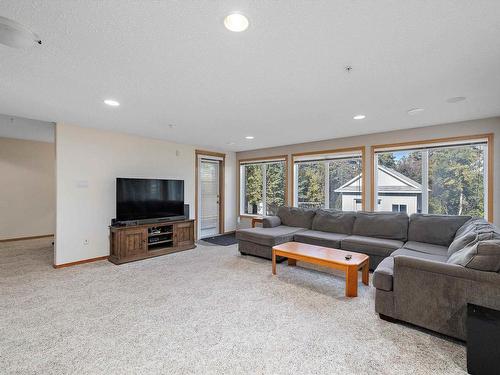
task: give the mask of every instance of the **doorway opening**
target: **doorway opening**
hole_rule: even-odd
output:
[[[55,255],[54,250],[54,237],[56,226],[56,167],[55,124],[50,122],[0,114],[0,173],[1,177],[0,188],[1,203],[0,218],[0,253],[3,258],[16,254],[17,259],[21,262],[27,259],[41,265],[49,263],[54,264]]]

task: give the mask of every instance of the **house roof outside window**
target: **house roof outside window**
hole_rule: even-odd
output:
[[[381,193],[422,193],[422,185],[410,178],[390,168],[378,165],[378,181],[385,181],[385,183],[378,186],[377,191]],[[361,185],[360,181],[362,174],[358,175],[334,191],[337,193],[361,193]]]

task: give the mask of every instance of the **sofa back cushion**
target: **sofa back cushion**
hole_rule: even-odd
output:
[[[412,214],[410,217],[408,233],[408,240],[413,241],[422,242],[444,246],[449,246],[452,242],[458,229],[472,217],[468,216],[448,215],[415,214]]]
[[[500,271],[500,234],[493,232],[477,232],[473,241],[462,249],[455,252],[448,258],[447,262],[464,266],[465,267],[483,271],[498,272]]]
[[[363,236],[398,240],[403,241],[407,241],[408,221],[408,217],[406,213],[378,212],[357,212],[352,234]]]
[[[356,213],[347,211],[339,211],[319,209],[317,210],[312,223],[312,229],[319,231],[329,232],[345,234],[351,234],[356,217]]]
[[[294,227],[298,227],[302,228],[311,229],[313,219],[315,214],[315,210],[309,209],[305,209],[293,207],[280,207],[278,210],[277,215],[280,219],[282,225]]]
[[[468,221],[457,230],[455,238],[448,248],[448,263],[458,264],[466,267],[484,271],[500,272],[500,231],[493,225],[483,219],[476,218]]]
[[[482,232],[495,232],[496,228],[491,224],[485,220],[481,218],[474,218],[469,220],[457,230],[455,237],[453,241],[450,245],[448,249],[448,257],[452,255],[456,252],[471,244],[475,241],[477,237],[477,233]]]

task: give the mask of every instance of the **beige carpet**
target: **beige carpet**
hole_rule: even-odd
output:
[[[401,324],[393,324],[380,320],[374,311],[374,288],[360,285],[359,298],[349,299],[344,297],[344,281],[342,277],[299,267],[278,266],[278,275],[272,277],[270,261],[238,255],[237,245],[225,247],[200,245],[197,249],[120,266],[116,266],[106,261],[56,270],[51,267],[52,251],[49,240],[33,240],[0,244],[0,374],[11,374],[265,374],[465,374],[465,347],[460,343]]]

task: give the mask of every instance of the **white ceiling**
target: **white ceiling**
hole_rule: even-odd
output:
[[[22,51],[0,45],[0,112],[48,121],[59,121],[91,127],[121,131],[227,150],[243,150],[500,115],[500,0],[385,0],[303,1],[293,0],[175,1],[1,0],[0,14],[28,26],[42,38],[44,44]],[[247,15],[251,26],[243,33],[228,32],[223,25],[224,16],[235,10]],[[114,98],[123,104],[118,108],[109,108],[102,103],[105,98]],[[467,101],[453,104],[446,103],[446,98],[466,95]],[[408,116],[406,110],[421,106],[426,110],[417,116]],[[352,116],[359,113],[367,115],[366,120],[354,121]],[[348,74],[344,70],[345,65],[352,65],[353,71]],[[254,141],[244,140],[245,135],[255,135]]]

